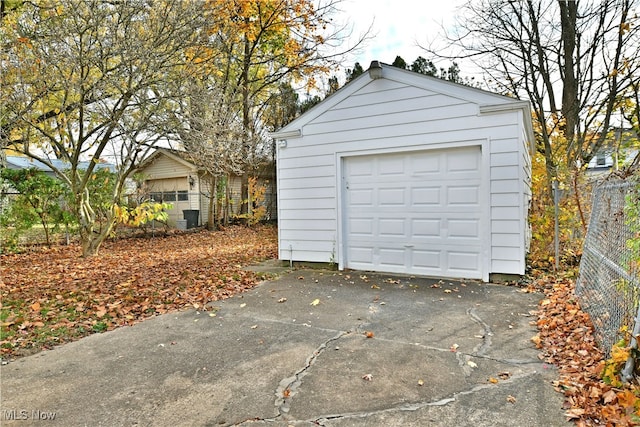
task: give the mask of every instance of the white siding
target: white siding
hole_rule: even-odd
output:
[[[340,92],[334,95],[309,112],[309,120],[300,122],[302,137],[287,137],[287,146],[278,150],[278,183],[279,255],[281,259],[302,261],[325,262],[339,261],[341,248],[340,223],[342,173],[340,159],[353,154],[378,154],[397,150],[411,151],[481,144],[486,151],[482,155],[488,168],[486,174],[488,193],[485,198],[490,205],[485,211],[492,216],[484,222],[491,227],[487,232],[488,246],[486,253],[486,269],[493,273],[524,273],[524,202],[527,198],[521,183],[529,178],[523,170],[527,167],[528,154],[522,152],[524,144],[520,110],[480,115],[478,102],[465,99],[488,97],[495,102],[495,95],[472,93],[469,98],[463,96],[465,90],[476,91],[468,88],[461,88],[461,97],[422,88],[404,82],[399,79],[371,80],[360,87],[345,87],[346,95],[340,98]],[[424,77],[402,74],[402,78],[419,80]],[[294,129],[297,123],[293,122],[287,129]]]

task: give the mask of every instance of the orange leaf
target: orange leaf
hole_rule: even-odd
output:
[[[624,390],[624,391],[618,393],[617,396],[619,404],[624,407],[634,407],[636,400],[638,399],[632,391],[628,390]]]
[[[33,311],[39,311],[41,307],[40,303],[39,302],[35,302],[30,306]]]

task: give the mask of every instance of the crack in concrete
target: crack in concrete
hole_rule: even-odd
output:
[[[476,312],[475,308],[467,309],[467,313],[472,320],[476,323],[480,325],[484,330],[483,338],[482,339],[482,343],[477,346],[473,349],[473,354],[479,356],[484,355],[490,348],[492,344],[491,336],[493,336],[493,332],[490,326],[485,322],[482,319]]]
[[[456,352],[455,356],[458,362],[458,364],[465,377],[470,377],[475,366],[471,360],[472,357],[483,357],[486,352],[490,349],[492,343],[491,338],[493,335],[491,328],[476,312],[474,308],[469,308],[466,312],[469,317],[483,328],[484,332],[482,336],[482,342],[473,348],[471,355],[463,352]]]
[[[434,401],[409,403],[372,411],[337,414],[328,415],[313,419],[306,420],[306,422],[315,423],[322,426],[326,426],[326,423],[335,420],[340,420],[361,418],[365,418],[372,416],[397,412],[412,412],[429,407],[438,406],[445,406],[455,401],[462,396],[468,395],[488,389],[499,387],[530,376],[538,373],[536,370],[522,375],[516,375],[511,377],[507,380],[501,381],[499,385],[493,384],[479,384],[470,389],[454,393],[450,396]]]
[[[282,379],[279,384],[275,392],[276,396],[275,405],[279,414],[276,418],[282,417],[285,418],[290,409],[291,400],[297,392],[297,390],[302,383],[302,379],[306,375],[309,368],[314,364],[316,360],[326,349],[329,344],[337,340],[350,333],[349,331],[340,331],[338,334],[326,340],[318,346],[310,356],[306,359],[305,366],[295,372],[293,376]]]

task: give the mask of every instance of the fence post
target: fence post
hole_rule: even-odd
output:
[[[553,185],[554,207],[555,216],[554,231],[554,243],[555,257],[554,255],[555,263],[555,270],[558,271],[559,269],[559,214],[559,204],[560,194],[558,182],[557,180],[554,180],[552,184]]]

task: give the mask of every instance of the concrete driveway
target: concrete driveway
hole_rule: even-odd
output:
[[[157,317],[136,325],[90,337],[1,366],[1,424],[27,426],[288,426],[569,426],[563,417],[562,396],[550,385],[556,374],[552,366],[541,363],[530,340],[535,333],[533,311],[542,295],[525,293],[517,288],[471,282],[464,283],[363,273],[307,270],[284,273],[278,280],[266,282],[249,292],[214,304],[213,311],[189,311]]]

